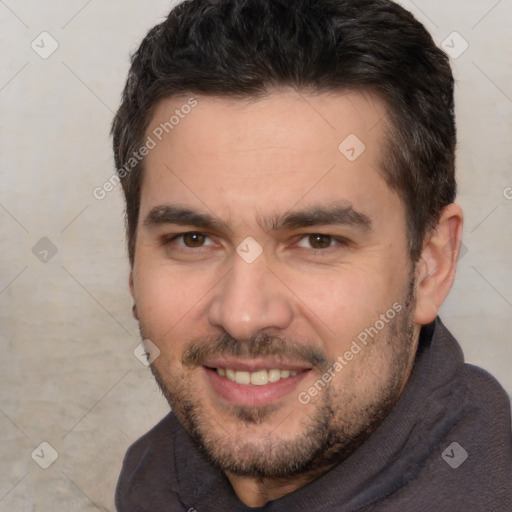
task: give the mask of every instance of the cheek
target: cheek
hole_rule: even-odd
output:
[[[139,316],[143,325],[147,327],[152,335],[157,339],[162,340],[168,337],[174,338],[184,330],[190,332],[188,326],[204,313],[204,305],[208,291],[211,287],[200,272],[194,273],[185,273],[179,269],[167,267],[160,264],[142,263],[134,272],[135,295]]]
[[[297,304],[303,317],[307,318],[309,323],[315,326],[325,344],[330,344],[329,352],[339,354],[359,333],[372,326],[379,320],[381,314],[385,314],[388,309],[392,308],[393,303],[401,299],[401,279],[389,272],[384,273],[382,269],[358,268],[353,266],[343,269],[339,269],[335,276],[319,275],[314,276],[303,273],[294,277],[290,276],[290,288],[294,290],[298,299]]]

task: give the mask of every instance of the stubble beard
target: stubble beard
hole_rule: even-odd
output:
[[[268,478],[287,478],[306,473],[319,473],[341,462],[357,449],[378,427],[393,409],[403,390],[404,380],[408,377],[414,356],[410,349],[414,343],[414,279],[411,274],[407,292],[399,303],[403,305],[402,311],[372,341],[372,346],[385,343],[390,358],[388,371],[376,394],[365,403],[357,404],[357,397],[330,385],[322,390],[317,402],[307,405],[313,407],[301,422],[300,433],[291,439],[286,437],[286,432],[280,432],[279,426],[293,414],[281,417],[275,427],[275,418],[279,416],[279,407],[274,405],[259,407],[227,406],[223,412],[229,420],[229,425],[222,425],[221,421],[206,412],[203,404],[195,398],[191,380],[167,370],[161,361],[155,361],[150,368],[161,390],[178,419],[198,449],[212,465],[223,472],[241,476]],[[219,337],[215,345],[218,354],[221,346],[223,355],[277,355],[284,347],[292,345],[271,337],[256,338],[243,345],[227,335]],[[307,356],[320,367],[332,366],[333,361],[320,360],[319,355],[313,351]],[[211,353],[204,340],[194,358],[199,360],[202,353]],[[261,432],[256,442],[250,439],[251,428]],[[142,325],[141,320],[141,335],[146,339]],[[234,433],[233,424],[240,425]],[[265,426],[270,419],[273,426]],[[298,403],[297,407],[306,407]]]

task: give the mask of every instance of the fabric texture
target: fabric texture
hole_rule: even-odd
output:
[[[235,495],[226,477],[211,466],[198,451],[172,412],[130,447],[125,457],[116,492],[117,512],[259,512],[319,511],[358,512],[512,512],[512,442],[509,398],[497,381],[484,370],[465,363],[460,346],[438,317],[434,322],[422,329],[414,367],[406,387],[395,407],[375,432],[347,459],[311,483],[260,508],[246,507]]]

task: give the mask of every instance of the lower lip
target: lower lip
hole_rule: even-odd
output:
[[[214,391],[230,404],[249,407],[255,407],[273,404],[295,390],[300,382],[309,372],[309,370],[303,371],[294,376],[289,377],[275,382],[264,385],[247,385],[239,384],[219,375],[216,371],[209,368],[203,367]]]

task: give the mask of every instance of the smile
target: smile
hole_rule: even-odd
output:
[[[247,371],[239,371],[228,368],[216,368],[216,371],[219,376],[224,377],[233,382],[244,385],[262,386],[295,376],[300,372],[292,370],[268,369],[263,369],[251,372]]]
[[[220,361],[212,362],[202,367],[205,373],[211,389],[216,396],[233,405],[246,406],[252,407],[270,405],[289,395],[295,395],[300,382],[310,373],[311,369],[300,365],[288,364],[288,365],[274,361],[232,361]]]

